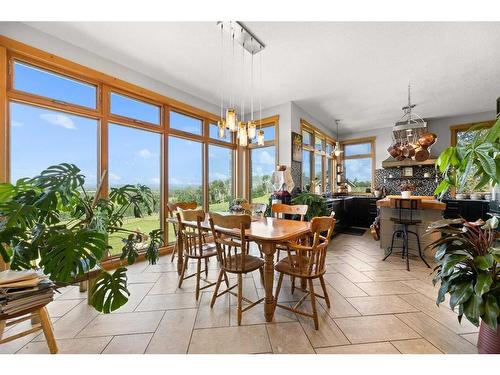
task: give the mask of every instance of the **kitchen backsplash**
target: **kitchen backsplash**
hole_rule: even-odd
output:
[[[413,167],[413,177],[403,177],[403,168],[396,168],[376,169],[375,174],[375,187],[380,187],[385,186],[387,194],[400,194],[400,185],[405,182],[409,181],[416,185],[416,191],[412,193],[415,195],[428,196],[434,195],[434,191],[441,180],[439,176],[436,183],[436,172],[434,166],[425,166],[419,167]],[[427,178],[423,177],[425,173],[429,173],[431,177]]]

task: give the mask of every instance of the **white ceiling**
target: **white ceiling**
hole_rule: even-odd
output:
[[[245,22],[249,29],[267,45],[262,53],[264,82],[262,92],[263,108],[292,101],[324,123],[333,127],[333,119],[342,119],[342,133],[391,126],[402,114],[401,107],[406,104],[407,84],[412,83],[412,98],[418,105],[415,111],[423,117],[430,118],[459,115],[493,110],[495,100],[500,94],[500,23],[373,23]],[[220,64],[220,33],[214,22],[195,22],[127,23],[119,22],[35,23],[31,22],[30,26],[86,49],[215,104],[219,104]],[[241,49],[237,48],[237,57],[241,58]]]

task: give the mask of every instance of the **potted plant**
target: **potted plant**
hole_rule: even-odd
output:
[[[400,185],[401,195],[403,199],[408,199],[411,197],[412,193],[412,192],[416,190],[416,188],[415,184],[408,182],[406,182]]]
[[[39,269],[57,284],[67,285],[83,277],[90,271],[99,266],[109,248],[107,241],[109,234],[121,234],[123,243],[121,259],[127,259],[129,264],[133,264],[139,255],[139,248],[145,248],[145,258],[152,264],[156,263],[159,249],[163,244],[163,234],[161,230],[153,230],[147,235],[139,231],[123,228],[124,217],[129,214],[139,218],[145,213],[149,215],[154,211],[156,202],[152,191],[145,185],[127,185],[117,188],[111,188],[107,198],[102,197],[102,181],[94,195],[85,190],[85,177],[77,166],[65,163],[51,166],[33,178],[19,179],[15,184],[7,183],[0,184],[0,255],[12,270]],[[108,313],[117,309],[126,303],[130,294],[127,288],[126,268],[120,266],[113,273],[101,272],[91,292],[92,297],[90,303],[100,312]]]
[[[302,192],[295,196],[291,201],[294,204],[308,205],[308,209],[305,218],[307,221],[311,221],[313,217],[324,216],[327,214],[327,205],[326,200],[322,195],[315,194],[308,192]]]
[[[472,323],[477,326],[481,323],[478,341],[478,348],[480,353],[500,353],[500,339],[498,322],[500,313],[500,248],[495,248],[495,230],[498,226],[498,218],[494,217],[485,222],[481,220],[474,222],[468,222],[463,219],[451,219],[434,222],[428,227],[431,233],[441,233],[440,238],[427,246],[436,250],[435,259],[437,263],[436,274],[433,280],[434,284],[441,282],[436,302],[438,305],[444,301],[446,293],[450,294],[450,307],[458,310],[458,320],[461,321],[463,315]]]
[[[500,279],[500,251],[494,235],[498,222],[497,218],[493,218],[484,223],[480,221],[469,223],[462,219],[439,221],[430,226],[430,231],[439,231],[442,237],[431,245],[436,249],[437,272],[434,282],[441,282],[437,300],[438,304],[442,302],[446,293],[450,294],[450,305],[458,308],[459,320],[464,316],[475,325],[481,325],[479,333],[478,346],[480,352],[500,352],[500,332],[498,327],[500,298],[499,283]],[[462,145],[449,147],[442,152],[436,162],[436,168],[442,175],[443,179],[434,192],[441,197],[452,187],[462,192],[472,177],[476,181],[474,190],[478,190],[488,185],[494,186],[500,184],[500,119],[493,126],[486,131],[476,131],[482,124],[472,127],[469,131],[470,142],[466,142]]]

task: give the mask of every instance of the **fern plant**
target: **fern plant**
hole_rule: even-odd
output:
[[[327,215],[327,202],[325,198],[320,195],[307,192],[302,192],[296,196],[292,199],[292,203],[295,204],[308,205],[308,210],[305,216],[306,221],[311,221],[313,217],[323,216]]]
[[[143,243],[145,238],[150,238],[145,253],[146,259],[153,264],[157,261],[159,248],[163,245],[162,230],[153,230],[148,236],[138,231],[128,230],[123,227],[124,218],[127,212],[132,211],[135,217],[152,214],[156,204],[154,196],[149,187],[142,185],[128,185],[110,189],[109,198],[101,198],[102,180],[94,197],[84,189],[85,177],[76,165],[63,163],[49,167],[34,178],[19,179],[15,184],[7,183],[0,184],[0,255],[12,270],[41,269],[53,282],[67,284],[73,282],[100,264],[110,247],[107,243],[108,234],[118,233],[124,236],[121,259],[127,259],[129,264],[134,263],[138,256],[138,245]],[[106,313],[116,310],[127,302],[129,294],[127,287],[126,268],[120,267],[111,274],[102,271],[92,291],[91,304],[99,311]]]

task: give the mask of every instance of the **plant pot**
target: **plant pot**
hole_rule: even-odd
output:
[[[457,193],[455,197],[458,201],[459,200],[467,199],[467,194],[463,193]]]
[[[500,354],[500,322],[497,326],[496,332],[491,328],[483,322],[481,322],[477,345],[479,354]]]
[[[401,194],[402,198],[405,199],[409,199],[411,196],[412,192],[410,191],[402,191]]]

